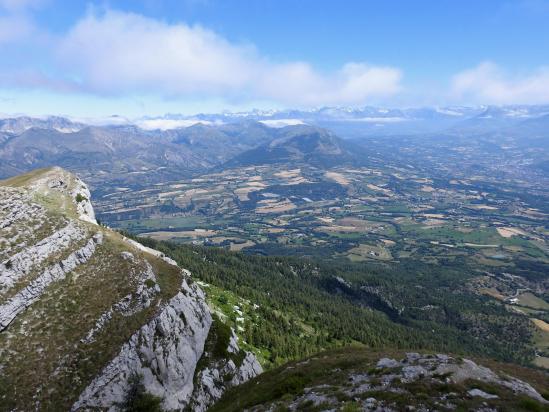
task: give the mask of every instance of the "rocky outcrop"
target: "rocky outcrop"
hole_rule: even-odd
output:
[[[85,246],[72,253],[65,259],[49,267],[27,286],[6,302],[0,306],[0,332],[4,330],[15,318],[20,313],[40,298],[45,289],[52,283],[64,279],[66,275],[80,265],[84,264],[94,253],[96,245],[102,243],[102,233],[99,232],[87,241]]]
[[[70,193],[72,198],[76,205],[78,215],[80,220],[86,221],[90,223],[97,224],[93,207],[91,203],[91,194],[89,189],[86,184],[76,177],[73,183],[73,187]]]
[[[188,279],[184,279],[182,286],[182,291],[168,302],[157,317],[137,331],[123,347],[117,357],[113,359],[83,392],[73,407],[73,411],[89,408],[99,408],[116,409],[116,405],[123,404],[131,386],[131,377],[137,376],[142,382],[146,391],[163,399],[163,407],[168,410],[181,409],[186,405],[193,390],[193,378],[196,365],[201,356],[212,320],[202,292],[198,287],[188,285]]]
[[[206,411],[208,407],[221,397],[227,388],[239,385],[262,373],[262,368],[257,359],[252,353],[246,352],[242,352],[238,345],[236,336],[233,331],[227,351],[230,354],[237,355],[234,360],[230,357],[211,362],[197,373],[195,379],[196,383],[190,404],[193,411],[200,412]]]
[[[58,196],[64,196],[70,199],[75,207],[79,219],[90,223],[97,224],[93,207],[91,203],[91,195],[88,187],[80,178],[58,167],[45,170],[40,177],[36,179],[28,186],[31,192],[36,192],[48,195],[51,192],[56,192]]]
[[[15,282],[27,274],[35,266],[43,262],[51,256],[67,248],[73,243],[83,239],[87,233],[86,229],[71,221],[68,225],[37,243],[24,249],[20,252],[12,256],[4,262],[0,264],[0,292],[13,286]]]
[[[260,373],[262,369],[254,355],[250,353],[244,353],[244,358],[238,366],[230,359],[224,359],[212,365],[208,365],[197,373],[196,369],[202,356],[212,323],[212,318],[202,291],[186,277],[182,284],[182,290],[164,306],[158,316],[134,334],[128,343],[124,345],[117,357],[113,359],[83,392],[73,407],[73,411],[97,408],[116,410],[124,402],[132,384],[132,377],[138,377],[147,393],[157,396],[162,399],[162,407],[166,410],[180,410],[191,404],[193,410],[203,411],[220,397],[227,388],[244,382]],[[240,353],[234,334],[226,351],[230,353]]]
[[[287,410],[299,410],[302,404],[321,411],[337,410],[341,404],[341,398],[352,402],[357,410],[369,411],[430,410],[457,410],[457,404],[468,402],[469,407],[463,409],[478,411],[493,411],[500,410],[497,406],[491,407],[482,403],[478,407],[475,399],[505,402],[506,398],[513,399],[530,398],[545,406],[549,403],[539,392],[526,382],[505,374],[500,374],[469,359],[456,358],[445,354],[430,354],[406,353],[404,359],[382,358],[372,367],[365,370],[360,368],[360,363],[347,372],[336,368],[332,372],[339,374],[337,382],[345,383],[342,387],[325,381],[320,384],[312,385],[304,389],[302,394],[297,396],[286,404]],[[265,404],[251,410],[256,411],[269,409]],[[310,360],[300,364],[307,364]]]
[[[163,253],[157,250],[148,247],[143,245],[135,240],[123,237],[124,241],[131,245],[137,249],[148,253],[152,255],[160,258],[167,263],[172,265],[177,266],[177,263],[172,259],[168,257]],[[186,274],[186,275],[190,276],[190,272],[189,272],[184,269],[183,270]]]

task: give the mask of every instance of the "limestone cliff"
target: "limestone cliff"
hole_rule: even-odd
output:
[[[225,389],[245,381],[262,371],[253,354],[240,351],[233,333],[226,343],[226,359],[208,356],[209,342],[219,337],[212,330],[221,327],[218,319],[213,320],[201,289],[194,283],[189,272],[181,269],[171,260],[96,223],[88,188],[80,179],[58,167],[39,171],[0,182],[0,410],[54,410],[123,409],[137,381],[146,395],[158,400],[164,410],[181,410],[188,406],[203,411],[223,394]]]

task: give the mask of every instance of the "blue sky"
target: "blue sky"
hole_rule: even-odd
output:
[[[536,0],[430,1],[354,1],[298,0],[290,1],[146,0],[120,1],[0,0],[0,113],[59,114],[86,117],[120,114],[131,117],[175,112],[190,113],[204,111],[243,110],[251,108],[312,107],[327,105],[367,105],[406,106],[468,104],[533,104],[549,102],[549,1]]]

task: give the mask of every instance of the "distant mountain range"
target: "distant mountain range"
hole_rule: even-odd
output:
[[[372,158],[369,140],[376,137],[378,150],[384,138],[409,137],[434,142],[444,139],[466,145],[474,140],[516,147],[547,148],[549,139],[549,106],[489,106],[409,109],[387,109],[368,107],[359,109],[343,108],[324,108],[312,110],[259,111],[190,116],[168,115],[162,117],[138,119],[132,122],[116,116],[110,118],[113,124],[93,125],[61,117],[36,118],[23,116],[0,119],[0,178],[13,176],[39,167],[59,165],[82,175],[92,186],[105,181],[118,184],[148,184],[177,179],[216,168],[263,163],[302,161],[319,166],[333,166],[339,164],[363,164]],[[538,149],[535,162],[544,165],[547,156],[540,156]]]
[[[345,137],[354,137],[362,135],[381,135],[427,133],[462,127],[471,129],[471,124],[480,123],[475,131],[485,127],[491,129],[516,124],[522,121],[543,116],[549,114],[549,106],[545,105],[532,106],[515,105],[511,106],[482,106],[468,107],[462,106],[391,109],[372,107],[355,108],[343,107],[326,107],[309,110],[272,110],[266,111],[256,110],[248,112],[211,114],[201,114],[190,116],[170,114],[160,117],[138,119],[136,123],[148,128],[156,127],[160,128],[187,125],[192,121],[213,124],[238,122],[244,120],[258,121],[273,127],[280,127],[288,125],[307,124],[330,128]]]
[[[73,132],[83,128],[87,125],[104,126],[114,126],[133,125],[145,130],[169,130],[186,128],[199,123],[207,125],[216,125],[246,121],[257,121],[271,127],[281,127],[289,125],[306,124],[320,125],[324,123],[342,122],[359,124],[363,127],[371,126],[379,132],[402,130],[410,131],[424,129],[424,131],[441,128],[468,126],[472,123],[489,124],[496,126],[515,124],[527,119],[542,117],[549,114],[549,105],[510,105],[508,106],[459,106],[394,109],[365,106],[361,108],[343,107],[325,107],[307,110],[290,109],[286,110],[255,110],[243,112],[230,112],[188,115],[176,114],[168,114],[161,116],[147,116],[131,120],[120,116],[112,116],[107,118],[78,121],[56,116],[41,118],[36,118],[25,116],[6,116],[0,119],[0,133],[19,133],[31,127],[52,128],[62,132]]]
[[[4,121],[11,131],[2,133],[0,141],[0,177],[8,177],[41,167],[60,165],[80,174],[94,186],[98,183],[150,184],[179,178],[221,166],[240,155],[267,145],[282,147],[286,142],[288,147],[283,151],[287,152],[293,147],[303,151],[302,159],[307,161],[326,160],[331,157],[340,162],[347,160],[339,146],[348,144],[324,130],[314,126],[291,126],[280,128],[272,128],[258,122],[248,121],[219,125],[196,124],[185,128],[163,131],[147,131],[135,126],[98,126],[74,125],[73,130],[69,121],[60,129],[60,122],[37,119],[34,124],[30,118],[21,118],[21,125],[14,118]],[[312,148],[314,136],[322,137],[321,148]]]

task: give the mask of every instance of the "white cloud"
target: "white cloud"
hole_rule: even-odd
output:
[[[76,25],[61,42],[57,55],[68,69],[72,70],[84,89],[102,93],[120,93],[142,91],[157,91],[168,94],[199,93],[242,87],[249,76],[250,69],[246,55],[251,52],[246,48],[234,46],[212,32],[200,27],[190,27],[184,24],[170,25],[134,14],[108,12],[101,17],[90,14]]]
[[[183,24],[169,24],[134,14],[109,11],[101,15],[89,14],[74,26],[60,42],[56,55],[64,68],[83,90],[99,94],[155,93],[167,96],[222,96],[229,99],[267,99],[295,105],[347,104],[366,103],[369,99],[391,96],[400,90],[401,72],[396,68],[371,66],[363,63],[348,63],[335,73],[321,74],[306,62],[296,62],[274,63],[258,53],[252,46],[232,43],[213,32],[199,26],[190,26]]]
[[[215,124],[211,121],[188,119],[147,119],[145,120],[138,120],[136,123],[139,127],[145,130],[168,130],[180,128],[184,128],[192,126],[198,124],[210,125]]]
[[[460,101],[470,103],[497,104],[532,104],[549,103],[549,67],[543,67],[529,74],[520,76],[510,76],[492,62],[484,62],[476,67],[462,72],[453,77],[451,91],[454,98]]]
[[[293,125],[301,125],[306,124],[303,120],[299,119],[275,119],[271,120],[261,120],[258,122],[262,123],[267,126],[273,128],[280,128]]]
[[[273,98],[285,102],[311,105],[328,104],[358,104],[367,102],[371,98],[389,97],[400,91],[401,72],[396,68],[371,66],[363,63],[348,63],[335,73],[326,75],[318,74],[308,63],[291,63],[266,68],[262,73],[257,86],[259,91],[267,97]]]

